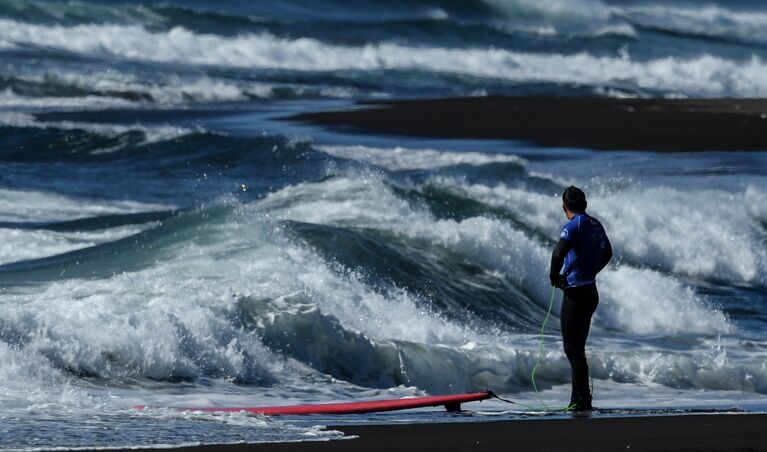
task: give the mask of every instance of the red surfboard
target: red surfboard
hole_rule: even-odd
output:
[[[389,400],[363,401],[359,402],[284,406],[262,407],[206,407],[202,408],[186,407],[177,409],[187,411],[220,412],[246,412],[255,414],[274,415],[346,414],[357,414],[389,411],[436,406],[444,406],[448,412],[460,412],[462,403],[485,400],[492,397],[492,392],[480,392],[478,393],[439,396],[417,397]],[[143,409],[147,406],[136,406],[135,409]]]

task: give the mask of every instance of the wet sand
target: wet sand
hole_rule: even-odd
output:
[[[378,452],[400,451],[404,452],[443,451],[579,451],[767,451],[767,414],[698,414],[693,415],[635,417],[601,417],[562,419],[542,419],[480,422],[394,425],[344,426],[336,429],[358,438],[332,441],[199,446],[166,450],[186,452],[328,452],[365,451]]]
[[[767,150],[767,99],[629,99],[595,98],[521,97],[490,96],[461,98],[360,102],[355,109],[300,114],[281,119],[306,122],[332,127],[352,128],[374,132],[429,137],[452,138],[523,140],[545,146],[574,147],[602,150],[685,151],[742,151]]]

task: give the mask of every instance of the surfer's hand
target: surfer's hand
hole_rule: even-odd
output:
[[[551,284],[553,287],[560,288],[565,288],[567,285],[567,279],[565,275],[555,275],[557,276],[551,278]]]

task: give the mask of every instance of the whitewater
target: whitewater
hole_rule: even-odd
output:
[[[590,212],[606,226],[616,257],[598,278],[600,299],[587,349],[597,407],[646,413],[698,410],[767,411],[767,206],[767,153],[667,153],[551,148],[511,141],[424,139],[302,125],[278,119],[294,113],[354,107],[354,100],[493,94],[640,97],[756,97],[765,95],[764,9],[713,1],[702,9],[688,3],[495,0],[466,4],[447,1],[336,3],[319,11],[311,1],[267,2],[67,2],[0,0],[0,450],[30,450],[95,447],[158,447],[218,443],[329,440],[343,437],[333,427],[347,421],[330,416],[307,419],[177,411],[180,406],[223,407],[354,401],[492,390],[527,405],[540,405],[530,379],[551,294],[547,273],[552,249],[564,221],[559,196],[572,183],[588,193]],[[558,293],[535,380],[546,403],[564,406],[570,392],[570,369],[560,343]],[[357,422],[470,421],[524,416],[518,408],[496,400],[470,406],[471,416],[457,417],[432,410],[361,416]]]

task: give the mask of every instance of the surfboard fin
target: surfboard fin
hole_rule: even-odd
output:
[[[447,412],[454,413],[458,413],[462,412],[460,403],[453,403],[449,404],[445,404],[444,406]]]

